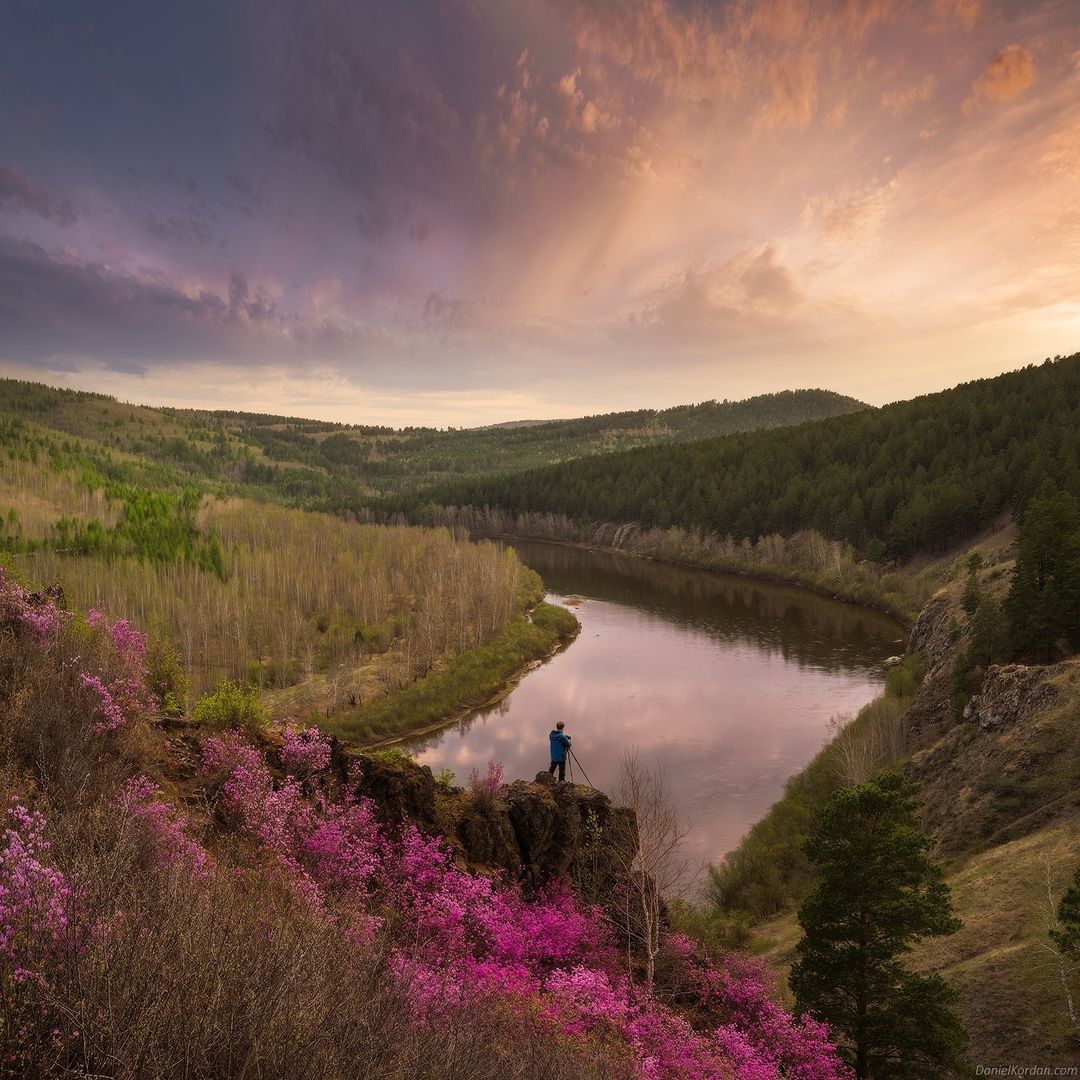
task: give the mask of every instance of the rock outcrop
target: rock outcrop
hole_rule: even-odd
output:
[[[926,678],[933,678],[948,660],[953,659],[956,639],[956,614],[950,594],[944,590],[932,596],[916,619],[910,635],[909,652],[919,652],[924,659],[927,667]]]
[[[429,768],[406,759],[390,761],[362,754],[348,755],[338,746],[335,758],[339,774],[346,777],[351,761],[361,764],[357,793],[373,800],[380,818],[387,822],[411,822],[426,833],[442,835],[450,844],[463,868],[486,873],[502,872],[534,889],[553,877],[571,877],[586,896],[603,897],[630,866],[637,844],[637,823],[633,810],[615,806],[605,794],[585,785],[556,783],[545,771],[531,781],[517,780],[497,795],[439,786]]]
[[[1057,694],[1057,689],[1051,680],[1065,668],[1030,667],[1020,664],[989,666],[979,692],[968,701],[963,711],[963,720],[976,723],[985,731],[1024,719],[1050,704]]]
[[[435,794],[435,782],[431,769],[408,760],[388,761],[366,755],[346,755],[341,752],[339,770],[343,778],[347,775],[349,761],[359,761],[361,765],[357,794],[370,798],[375,805],[378,816],[384,822],[411,821],[427,833],[439,830]]]

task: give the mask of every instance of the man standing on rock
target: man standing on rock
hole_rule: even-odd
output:
[[[559,775],[559,782],[565,782],[566,758],[571,746],[571,738],[564,733],[565,722],[559,721],[555,729],[549,733],[550,749],[550,761],[549,774],[553,775],[558,767]]]

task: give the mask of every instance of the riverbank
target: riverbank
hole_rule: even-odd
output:
[[[478,709],[494,705],[507,696],[527,673],[569,645],[580,631],[580,624],[569,610],[539,601],[526,613],[512,620],[490,643],[449,658],[440,669],[418,681],[396,689],[385,696],[319,720],[319,727],[365,749],[387,746],[452,725]]]
[[[816,595],[875,611],[892,619],[906,632],[910,632],[922,604],[913,608],[910,602],[898,603],[893,601],[891,593],[880,592],[868,587],[854,587],[797,569],[762,563],[749,563],[713,558],[709,560],[586,541],[558,538],[547,535],[506,532],[492,538],[504,542],[533,541],[563,546],[574,549],[631,557],[689,570],[736,576],[772,584],[787,585],[804,589]],[[927,587],[921,579],[910,576],[912,597]]]

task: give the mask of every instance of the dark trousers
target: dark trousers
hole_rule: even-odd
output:
[[[565,760],[557,762],[552,761],[549,768],[549,774],[553,775],[557,768],[559,772],[558,778],[560,782],[565,782],[565,776],[566,764]]]

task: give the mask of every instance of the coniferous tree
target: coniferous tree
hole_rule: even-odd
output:
[[[1078,867],[1074,876],[1073,882],[1062,898],[1057,913],[1058,927],[1050,933],[1052,937],[1064,954],[1073,957],[1080,957],[1080,867]]]
[[[951,913],[949,895],[941,868],[927,855],[932,842],[919,830],[915,812],[916,786],[891,770],[859,786],[837,792],[821,810],[805,849],[821,874],[819,884],[799,909],[798,917],[804,933],[790,980],[800,1010],[807,1010],[828,1023],[856,1077],[877,1079],[955,1075],[964,1069],[963,1054],[968,1039],[951,1006],[957,995],[938,975],[921,976],[904,967],[903,958],[918,939],[954,932],[961,924]]]
[[[1051,662],[1062,646],[1073,649],[1080,647],[1080,501],[1070,492],[1056,491],[1047,483],[1028,505],[1017,535],[1017,551],[1012,586],[1005,602],[1005,610],[1009,617],[1011,644],[1016,655]]]

